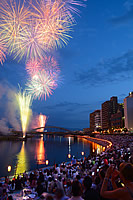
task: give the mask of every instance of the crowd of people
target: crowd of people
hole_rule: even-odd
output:
[[[47,194],[44,199],[51,200],[55,199],[58,200],[83,200],[81,199],[90,200],[104,200],[108,199],[129,200],[133,200],[133,136],[103,136],[99,135],[98,138],[109,139],[112,143],[112,147],[108,148],[103,152],[99,155],[93,153],[87,157],[78,160],[73,155],[71,163],[67,164],[65,163],[59,164],[61,165],[56,164],[52,167],[45,169],[38,170],[34,170],[34,172],[28,173],[25,172],[22,176],[15,177],[11,180],[7,177],[5,177],[5,182],[0,184],[0,199],[2,200],[13,199],[12,195],[16,190],[20,190],[20,191],[24,188],[29,188],[35,191],[38,195],[38,199],[42,199],[44,198],[42,194],[46,192]]]

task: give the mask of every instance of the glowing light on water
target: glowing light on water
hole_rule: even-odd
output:
[[[28,166],[28,162],[26,153],[25,148],[25,142],[23,142],[22,145],[21,149],[17,156],[18,162],[17,160],[15,175],[21,174],[25,172],[26,170],[27,172]]]
[[[42,136],[39,142],[39,143],[36,148],[37,162],[39,164],[44,164],[45,158],[45,150],[43,138]]]
[[[20,90],[18,94],[16,94],[16,96],[19,106],[20,113],[21,127],[22,125],[23,138],[27,137],[26,136],[26,133],[28,126],[31,114],[31,110],[30,108],[32,101],[31,96],[24,91],[22,94]]]

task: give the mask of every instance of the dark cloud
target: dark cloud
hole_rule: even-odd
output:
[[[127,8],[127,12],[123,15],[116,17],[111,18],[110,21],[112,24],[117,25],[125,24],[131,21],[132,19],[133,21],[133,4],[132,4],[128,2],[127,2],[123,5]]]
[[[133,67],[133,51],[127,51],[129,52],[125,53],[121,56],[114,58],[109,59],[104,61],[99,62],[95,67],[92,67],[87,71],[76,72],[75,75],[75,81],[80,83],[83,84],[95,85],[103,84],[111,82],[117,82],[122,81],[128,79],[132,77]]]
[[[58,104],[47,106],[46,110],[47,108],[48,110],[59,109],[63,109],[68,112],[74,111],[78,109],[87,107],[91,104],[83,104],[79,103],[69,102],[65,101],[67,102],[56,103]]]

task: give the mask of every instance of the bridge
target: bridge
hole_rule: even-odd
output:
[[[33,129],[29,132],[34,133],[43,134],[47,134],[52,133],[50,134],[55,133],[70,133],[71,131],[71,130],[64,128],[55,126],[51,126],[49,125],[48,127],[48,125],[44,127],[38,127],[34,129]],[[38,131],[42,129],[45,129],[41,132],[42,131]]]

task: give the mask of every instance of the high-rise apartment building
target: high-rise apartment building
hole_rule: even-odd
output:
[[[102,115],[101,113],[102,117],[102,128],[103,130],[107,130],[111,128],[111,115],[117,113],[118,106],[117,97],[112,97],[111,96],[110,101],[107,101],[102,104]]]
[[[90,113],[90,131],[94,131],[95,127],[95,112],[91,112],[93,113]]]
[[[98,131],[96,130],[101,129],[101,110],[96,110],[95,113],[95,131]]]
[[[91,131],[95,131],[99,128],[101,128],[101,114],[100,110],[95,110],[94,112],[90,113],[90,129]]]
[[[126,127],[129,131],[133,131],[133,92],[131,92],[130,91],[129,96],[127,96],[124,100],[124,109],[125,123],[125,129]]]

